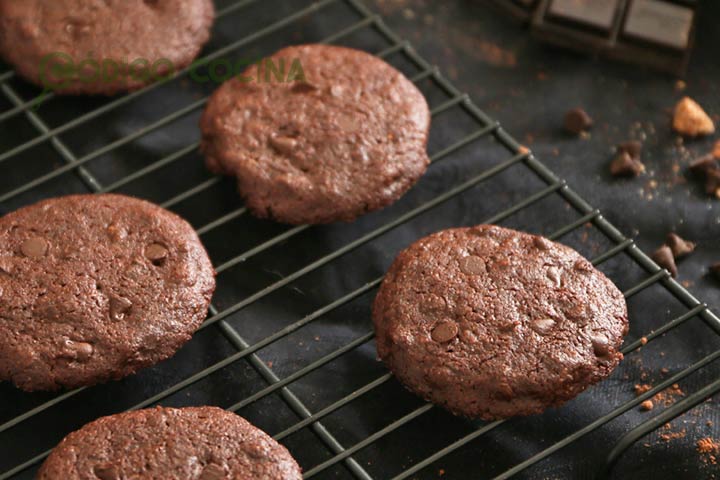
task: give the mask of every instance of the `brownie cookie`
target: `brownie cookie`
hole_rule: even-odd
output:
[[[205,319],[215,284],[213,267],[198,237],[190,225],[178,216],[146,201],[118,195],[75,195],[46,200],[0,217],[0,380],[9,380],[25,391],[79,387],[122,377],[169,357],[186,342]]]
[[[101,418],[68,435],[52,452],[39,471],[37,478],[50,480],[61,479],[71,480],[90,479],[109,480],[132,479],[225,480],[238,479],[277,480],[298,480],[302,478],[300,468],[285,448],[265,433],[236,414],[215,407],[159,408],[134,411]]]
[[[547,407],[557,406],[574,397],[590,385],[608,376],[623,357],[619,349],[628,328],[627,309],[623,295],[613,283],[574,250],[541,237],[490,225],[445,230],[419,240],[398,255],[382,284],[373,306],[373,316],[379,356],[400,381],[411,390],[458,415],[485,420],[540,413]]]
[[[109,95],[139,88],[185,67],[193,61],[209,38],[214,16],[213,0],[125,0],[119,1],[97,0],[0,0],[0,54],[24,77],[34,83],[63,94],[96,94]]]
[[[389,205],[405,193],[425,171],[429,163],[426,148],[430,119],[427,103],[419,90],[399,72],[379,58],[358,50],[326,45],[305,45],[285,48],[222,85],[213,95],[201,120],[202,144],[208,168],[213,172],[236,176],[240,193],[250,210],[257,216],[292,224],[313,224],[352,220],[363,214]],[[285,71],[284,81],[277,81],[268,64]]]

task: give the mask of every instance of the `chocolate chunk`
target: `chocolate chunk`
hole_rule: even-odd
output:
[[[706,175],[709,171],[718,168],[718,163],[716,157],[712,154],[707,154],[695,160],[689,165],[689,168],[693,173]]]
[[[145,248],[145,255],[154,265],[159,266],[164,264],[168,254],[168,249],[163,245],[158,243],[154,243]]]
[[[595,355],[602,357],[609,353],[609,343],[607,337],[600,335],[596,335],[591,338],[591,341]]]
[[[121,480],[121,477],[116,467],[110,464],[101,464],[93,467],[93,474],[100,480]]]
[[[67,339],[62,342],[62,349],[60,353],[61,357],[83,362],[89,360],[93,353],[94,349],[90,343],[84,342],[78,342]]]
[[[709,272],[718,280],[720,280],[720,262],[719,262],[712,264],[709,268]]]
[[[641,155],[642,149],[642,143],[635,140],[631,140],[617,145],[616,148],[617,153],[626,153],[636,160],[639,160]]]
[[[665,1],[655,0],[632,0],[624,26],[624,34],[638,39],[644,42],[653,43],[679,50],[687,49],[693,22],[693,12],[690,8]]]
[[[433,328],[431,335],[432,339],[437,342],[442,343],[448,342],[456,337],[458,333],[458,327],[456,323],[452,321],[448,320],[443,320],[445,321],[438,322]]]
[[[565,114],[564,123],[565,130],[573,134],[578,135],[587,130],[592,126],[593,122],[590,116],[581,108],[577,108],[570,110]]]
[[[124,297],[112,295],[109,300],[109,307],[110,317],[112,320],[119,321],[123,320],[129,312],[132,306],[132,302],[128,299]]]
[[[688,97],[684,97],[675,106],[673,121],[673,128],[679,133],[683,135],[692,137],[712,134],[715,130],[714,124],[712,120],[702,108],[700,105]]]
[[[645,167],[643,163],[633,157],[627,152],[624,151],[619,153],[611,163],[610,166],[610,174],[617,177],[620,176],[637,176],[645,171]]]
[[[672,252],[675,259],[679,259],[693,252],[696,246],[696,244],[690,241],[685,240],[676,234],[671,232],[667,236],[666,243],[670,248]]]
[[[294,83],[291,89],[294,93],[310,93],[316,91],[317,87],[311,83],[298,81]]]
[[[664,268],[670,272],[673,278],[677,276],[677,269],[672,251],[670,247],[666,245],[663,245],[654,252],[650,257],[662,268]]]
[[[610,29],[613,23],[618,2],[618,0],[553,0],[550,4],[548,11],[551,15],[567,21],[582,23],[601,30],[606,31]]]
[[[548,318],[541,319],[536,319],[532,321],[530,325],[533,330],[537,333],[541,335],[546,335],[552,330],[556,323],[554,319]]]
[[[198,480],[224,480],[228,478],[225,469],[221,466],[215,463],[210,463],[204,467],[200,476]]]
[[[21,251],[26,257],[33,258],[38,258],[43,257],[46,253],[48,249],[48,244],[46,240],[40,237],[31,237],[24,241],[21,246]]]
[[[547,239],[543,237],[539,236],[537,236],[533,238],[533,244],[539,249],[545,251],[549,250],[552,246],[551,242]]]
[[[480,257],[471,255],[466,257],[461,258],[459,262],[459,267],[462,272],[469,275],[473,275],[480,274],[486,271],[485,262]]]
[[[3,273],[8,275],[12,273],[13,266],[12,259],[10,256],[0,256],[0,273]]]
[[[706,171],[706,181],[705,188],[707,194],[720,198],[720,168],[714,168]]]
[[[274,149],[278,152],[287,155],[292,153],[297,145],[297,140],[293,138],[284,136],[269,137],[269,142]]]

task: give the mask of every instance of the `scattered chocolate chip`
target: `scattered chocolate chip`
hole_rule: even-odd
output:
[[[198,480],[224,480],[228,478],[224,468],[216,463],[210,463],[205,466]]]
[[[718,280],[720,280],[720,261],[716,263],[712,264],[709,268],[710,273]]]
[[[466,274],[473,275],[479,274],[485,272],[485,263],[481,257],[475,256],[468,256],[460,259],[459,262],[459,267],[462,272]]]
[[[297,81],[299,82],[295,82],[291,88],[292,92],[297,93],[306,93],[313,92],[317,90],[316,86],[307,82]]]
[[[689,165],[689,169],[694,173],[699,174],[707,174],[708,171],[718,168],[718,163],[716,158],[712,154],[708,154],[701,157],[695,160]]]
[[[128,299],[124,297],[120,296],[111,295],[109,301],[109,307],[110,317],[112,320],[119,321],[123,320],[130,310],[132,306],[132,302]]]
[[[624,151],[619,153],[611,163],[610,166],[610,173],[614,176],[637,176],[643,173],[645,170],[644,164],[637,159],[634,158],[628,153]]]
[[[566,113],[564,117],[564,126],[565,130],[573,134],[578,135],[587,130],[592,126],[593,122],[590,116],[582,108],[574,108]]]
[[[631,141],[624,142],[616,146],[617,153],[626,153],[636,160],[639,160],[641,155],[642,149],[642,143],[638,141],[634,140],[629,140]]]
[[[448,342],[457,336],[458,332],[458,327],[456,323],[452,321],[448,320],[444,320],[437,323],[433,328],[431,335],[432,339],[437,342],[442,343]]]
[[[654,252],[650,257],[662,268],[664,268],[670,272],[673,278],[677,276],[677,269],[674,258],[671,248],[667,245],[663,245]]]
[[[673,125],[674,130],[683,135],[692,137],[711,134],[715,131],[714,123],[700,105],[688,97],[683,97],[676,105],[674,110]]]
[[[168,249],[163,245],[158,243],[154,243],[146,247],[145,251],[145,255],[154,265],[159,266],[164,264],[168,254]]]
[[[121,477],[116,467],[112,465],[108,464],[100,464],[93,467],[93,474],[100,480],[120,480]]]
[[[556,323],[554,319],[548,318],[541,319],[536,319],[532,321],[530,325],[533,330],[537,333],[541,335],[546,335],[552,330]]]
[[[697,245],[693,242],[685,240],[676,234],[671,232],[667,236],[666,243],[670,248],[672,252],[675,259],[681,258],[693,252],[696,246]]]
[[[283,154],[288,154],[292,153],[297,145],[297,140],[293,138],[284,136],[273,136],[275,137],[270,137],[269,142],[274,149]]]
[[[652,401],[650,400],[644,400],[640,405],[640,409],[644,411],[649,411],[653,409],[654,407],[654,405]]]
[[[60,354],[61,357],[83,362],[89,360],[92,355],[94,350],[91,344],[84,342],[78,342],[67,339],[62,342],[63,348]]]
[[[591,341],[594,353],[598,356],[604,356],[608,354],[610,350],[608,339],[602,335],[596,335],[591,338]]]
[[[707,194],[720,198],[720,168],[714,168],[706,172],[706,181],[705,188]]]
[[[46,240],[42,238],[38,237],[31,237],[24,241],[21,247],[21,252],[27,257],[33,258],[37,258],[41,257],[45,255],[48,249],[48,244]]]

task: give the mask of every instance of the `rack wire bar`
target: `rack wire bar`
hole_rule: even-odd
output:
[[[461,109],[477,122],[478,129],[434,153],[431,158],[434,163],[479,140],[492,138],[510,153],[512,157],[487,169],[342,246],[222,310],[211,305],[209,317],[200,329],[215,325],[236,350],[233,354],[132,406],[127,411],[150,406],[243,359],[259,373],[268,385],[230,406],[229,410],[236,411],[276,393],[298,417],[298,421],[275,435],[279,441],[308,427],[334,456],[307,470],[304,478],[310,478],[341,462],[355,478],[369,480],[373,478],[352,456],[406,425],[433,408],[431,404],[425,403],[346,449],[320,421],[390,381],[392,376],[386,373],[314,413],[289,389],[293,383],[373,340],[374,334],[370,331],[316,359],[284,378],[279,378],[258,356],[259,351],[300,330],[318,319],[367,294],[379,286],[382,277],[373,279],[250,345],[227,321],[230,316],[261,299],[461,194],[513,166],[522,164],[544,182],[545,186],[487,219],[484,223],[497,223],[549,196],[557,194],[580,215],[548,236],[554,240],[589,223],[615,244],[591,260],[595,266],[623,252],[649,275],[623,292],[628,298],[653,285],[660,284],[689,310],[622,348],[624,353],[631,353],[697,316],[720,334],[720,319],[661,269],[635,245],[565,183],[516,142],[499,124],[479,109],[466,94],[459,91],[433,66],[420,57],[408,42],[399,38],[358,0],[344,0],[361,18],[320,42],[330,43],[365,28],[378,32],[390,45],[376,54],[382,58],[400,52],[417,67],[418,73],[411,77],[413,82],[429,79],[449,97],[431,110],[433,116],[452,109]],[[22,112],[38,132],[38,136],[0,155],[0,163],[47,140],[67,164],[0,196],[0,202],[29,191],[51,178],[74,170],[93,192],[110,192],[136,181],[197,151],[197,141],[107,185],[102,185],[84,168],[85,164],[179,119],[205,105],[207,96],[78,159],[60,139],[60,135],[115,109],[189,72],[188,68],[167,79],[121,97],[55,128],[50,128],[37,113],[28,109],[36,99],[25,100],[5,82],[16,75],[12,71],[0,74],[0,89],[13,105],[12,109],[0,114],[0,122]],[[662,382],[644,394],[619,406],[591,423],[501,474],[498,479],[508,478],[532,466],[630,410],[640,403],[720,358],[720,352],[714,352]],[[720,380],[714,382],[630,431],[608,457],[607,472],[621,453],[641,437],[665,422],[660,420],[674,418],[720,390]],[[269,35],[340,0],[321,0],[311,4],[203,57],[201,61],[209,61]],[[485,424],[396,475],[395,480],[408,478],[508,421],[504,420]],[[219,274],[296,236],[311,227],[302,225],[289,229],[216,266]],[[81,388],[60,395],[19,415],[0,425],[0,434],[86,390]],[[221,177],[213,176],[163,202],[162,207],[171,208],[218,184]],[[203,235],[244,215],[246,207],[238,207],[195,229]],[[0,475],[0,480],[6,480],[40,463],[48,455],[47,450]],[[258,0],[240,0],[217,12],[220,17],[252,4]]]

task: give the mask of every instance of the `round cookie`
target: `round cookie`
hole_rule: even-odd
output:
[[[125,0],[119,1],[97,0],[0,0],[0,54],[24,77],[36,84],[63,94],[110,95],[139,88],[182,69],[192,62],[208,39],[214,16],[213,0]]]
[[[424,173],[429,163],[426,148],[430,119],[428,106],[421,92],[399,72],[379,58],[358,50],[326,45],[303,45],[282,49],[259,65],[253,64],[245,73],[226,82],[212,96],[201,120],[202,146],[208,168],[213,172],[236,176],[240,193],[249,209],[257,216],[292,224],[316,224],[352,220],[363,214],[389,205],[405,193]],[[280,69],[285,66],[283,81],[278,81],[267,65]]]
[[[109,480],[155,478],[214,480],[247,479],[268,480],[298,480],[302,478],[300,468],[285,448],[265,433],[236,414],[214,407],[158,408],[128,412],[101,418],[68,435],[51,453],[38,473],[37,480],[65,479],[70,480],[90,479]]]
[[[538,236],[490,225],[444,230],[419,240],[399,254],[384,279],[373,306],[373,316],[379,356],[399,380],[410,390],[458,415],[487,420],[540,413],[547,407],[558,406],[609,375],[623,357],[619,349],[628,328],[627,309],[623,295],[612,282],[573,249]]]
[[[9,380],[25,391],[80,387],[119,378],[170,357],[186,342],[205,319],[215,284],[213,267],[194,229],[180,217],[149,202],[124,196],[107,194],[66,196],[40,202],[0,217],[0,380]]]

